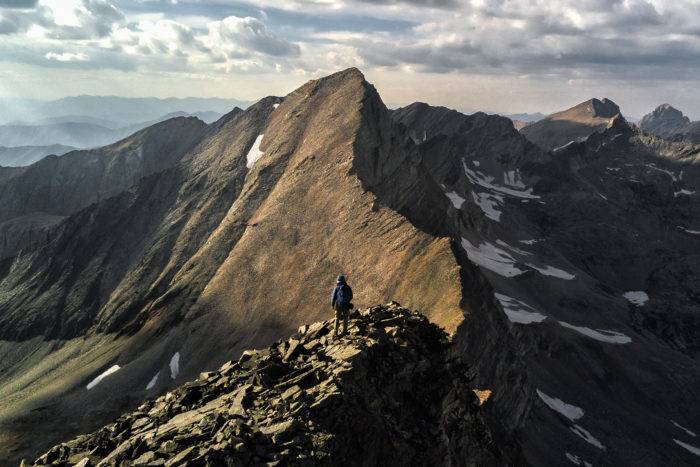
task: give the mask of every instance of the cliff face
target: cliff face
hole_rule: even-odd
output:
[[[37,459],[34,465],[89,464],[104,463],[108,465],[176,464],[187,462],[197,465],[246,465],[268,462],[297,465],[515,465],[523,462],[515,443],[490,430],[485,420],[489,409],[488,399],[481,401],[470,388],[469,369],[447,358],[448,336],[421,315],[393,303],[352,313],[347,336],[333,339],[331,320],[302,326],[291,338],[275,342],[270,348],[244,352],[239,360],[225,363],[218,371],[210,371],[159,398],[145,402],[136,411],[119,417],[115,422],[95,432],[54,447]]]

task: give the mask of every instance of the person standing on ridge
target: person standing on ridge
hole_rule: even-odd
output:
[[[345,276],[341,274],[337,279],[337,283],[332,292],[331,303],[335,311],[335,316],[334,337],[338,337],[339,320],[343,318],[343,330],[341,335],[347,334],[348,320],[350,312],[353,306],[351,302],[353,295],[352,288],[347,284]]]

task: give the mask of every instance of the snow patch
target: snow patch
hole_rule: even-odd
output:
[[[572,427],[570,427],[571,430],[590,444],[602,450],[606,450],[605,446],[598,440],[594,437],[589,432],[579,425],[575,425]]]
[[[171,379],[176,379],[179,373],[179,366],[180,356],[179,352],[176,352],[172,357],[169,363],[170,370],[171,374]]]
[[[493,272],[505,277],[512,277],[521,274],[526,271],[521,270],[514,266],[515,260],[511,255],[485,240],[480,246],[475,246],[465,238],[462,238],[461,246],[467,251],[469,259],[478,265]]]
[[[86,385],[86,390],[90,390],[97,385],[103,380],[110,375],[121,369],[120,365],[114,365],[99,375]]]
[[[581,334],[602,342],[614,344],[629,344],[633,340],[627,335],[618,332],[607,330],[595,330],[585,327],[576,326],[559,320],[560,325],[566,328],[571,329]]]
[[[678,228],[687,233],[695,235],[700,235],[700,231],[692,230],[687,229],[681,226],[677,226]]]
[[[591,463],[582,460],[580,457],[567,452],[566,451],[565,455],[567,459],[576,465],[582,465],[586,467],[593,467]]]
[[[445,192],[446,196],[450,199],[455,208],[460,209],[462,205],[466,200],[456,193],[457,192],[451,191],[453,192]]]
[[[146,386],[146,388],[144,389],[148,390],[152,389],[156,384],[160,373],[160,371],[156,373]]]
[[[525,240],[520,240],[519,242],[524,244],[527,245],[533,245],[539,242],[541,240],[535,239],[527,239]]]
[[[484,188],[498,192],[506,195],[523,198],[534,199],[540,198],[540,196],[532,194],[532,188],[525,190],[518,190],[494,184],[494,177],[485,175],[480,172],[472,170],[468,168],[465,161],[463,160],[463,166],[468,179],[471,183],[476,184]]]
[[[673,181],[678,181],[678,179],[674,172],[656,167],[656,165],[654,164],[646,164],[646,167],[650,168],[657,171],[664,173],[670,176]]]
[[[510,321],[519,324],[530,324],[536,322],[542,322],[547,316],[537,312],[531,307],[523,302],[503,294],[495,293],[495,296],[499,301]]]
[[[480,161],[476,160],[474,160],[473,163],[476,167],[479,167],[480,165]]]
[[[584,411],[579,407],[566,403],[559,399],[551,397],[537,389],[536,391],[538,395],[547,406],[572,421],[574,421],[580,418],[584,415]]]
[[[674,420],[670,420],[674,426],[684,431],[689,435],[693,437],[694,437],[698,436],[692,431],[682,426],[675,421]]]
[[[499,239],[497,241],[496,239],[496,244],[501,246],[515,253],[525,256],[531,256],[532,254],[526,251],[514,247]]]
[[[472,196],[475,202],[486,216],[487,217],[499,223],[502,212],[497,209],[503,201],[503,196],[486,193],[480,193],[472,192]]]
[[[679,191],[675,192],[674,193],[674,197],[677,197],[683,195],[691,196],[691,195],[695,194],[695,191],[693,191],[685,189],[680,189]]]
[[[700,448],[694,446],[683,442],[679,440],[675,439],[673,439],[674,442],[697,456],[700,456]]]
[[[274,103],[273,105],[273,109],[277,109],[278,108],[280,104],[278,103]]]
[[[264,134],[260,134],[256,139],[253,144],[246,157],[247,161],[246,165],[249,169],[252,168],[256,161],[262,157],[264,153],[260,150],[260,146],[264,136]]]
[[[577,141],[572,140],[565,144],[555,148],[551,150],[554,152],[559,151],[564,149],[575,143]]]
[[[527,263],[527,267],[528,266],[536,270],[543,275],[555,277],[566,280],[573,280],[576,276],[565,271],[554,267],[549,265],[541,266],[537,266],[531,263]]]
[[[526,185],[522,181],[519,170],[513,170],[504,172],[504,184],[518,188],[525,189]]]
[[[643,306],[649,299],[647,293],[643,291],[628,291],[623,294],[623,297],[633,304],[637,306]]]

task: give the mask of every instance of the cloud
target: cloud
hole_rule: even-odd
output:
[[[37,3],[37,0],[0,0],[0,8],[23,9],[30,9],[36,7]]]
[[[397,5],[402,4],[420,7],[434,8],[449,9],[456,8],[462,4],[457,0],[356,0],[361,3],[367,3],[375,5]],[[353,3],[352,1],[347,3]]]
[[[687,0],[451,0],[247,0],[234,5],[226,0],[180,0],[176,3],[133,0],[43,0],[38,1],[0,0],[0,5],[16,7],[0,9],[0,30],[3,62],[29,63],[45,67],[104,68],[156,73],[197,73],[223,76],[232,73],[319,75],[347,66],[357,66],[369,71],[423,74],[500,76],[558,79],[580,83],[588,79],[638,81],[659,79],[692,81],[700,64],[700,0]],[[17,5],[34,6],[20,10]]]
[[[48,60],[55,60],[61,62],[86,61],[90,58],[86,54],[82,53],[74,53],[66,52],[58,53],[50,52],[45,54],[45,58]]]
[[[270,32],[266,25],[256,18],[250,17],[239,18],[232,15],[220,21],[208,23],[209,35],[209,42],[227,44],[233,47],[228,51],[235,53],[236,49],[262,53],[273,56],[297,56],[301,53],[299,45],[279,38]]]
[[[409,67],[418,72],[441,73],[449,72],[523,75],[559,75],[614,76],[626,79],[670,78],[689,78],[700,64],[700,36],[696,33],[700,24],[700,2],[665,3],[640,0],[512,0],[508,2],[473,1],[448,14],[426,14],[426,19],[407,33],[385,37],[368,35],[362,39],[351,39],[361,58],[376,67],[394,68]]]

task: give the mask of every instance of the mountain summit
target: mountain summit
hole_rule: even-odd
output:
[[[570,142],[584,139],[594,133],[598,133],[609,127],[616,118],[621,118],[620,109],[614,102],[606,98],[601,100],[594,98],[563,111],[552,114],[541,120],[522,128],[521,131],[529,140],[545,149],[552,149],[563,146]]]

